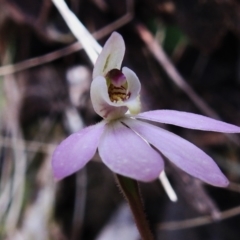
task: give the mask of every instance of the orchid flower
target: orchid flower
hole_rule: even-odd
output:
[[[91,85],[90,92],[93,107],[97,114],[101,116],[103,120],[95,125],[87,127],[71,135],[60,144],[56,149],[53,155],[52,165],[55,178],[59,180],[74,173],[84,167],[93,157],[97,150],[104,164],[114,172],[121,175],[134,179],[146,182],[151,181],[157,178],[164,168],[164,161],[162,155],[185,172],[205,182],[215,186],[223,187],[228,185],[228,181],[216,164],[213,159],[196,146],[184,139],[166,130],[151,124],[151,122],[155,122],[179,126],[191,129],[220,132],[225,133],[240,133],[240,127],[196,114],[171,110],[157,110],[140,113],[141,106],[140,101],[140,93],[141,85],[138,78],[134,72],[126,67],[121,68],[125,50],[124,40],[120,34],[114,32],[107,41],[95,64],[93,72],[93,80]]]

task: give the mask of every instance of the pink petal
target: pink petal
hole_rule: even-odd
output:
[[[240,133],[240,127],[230,124],[197,114],[177,111],[171,110],[156,110],[154,111],[150,111],[142,113],[137,115],[136,118],[148,120],[162,123],[171,124],[187,128],[199,130],[214,131],[218,132],[231,133]]]
[[[147,123],[136,120],[130,119],[124,119],[124,123],[125,123],[132,129],[138,133],[161,152],[165,156],[172,162],[181,169],[193,176],[198,178],[212,185],[223,187],[228,185],[228,181],[222,173],[211,157],[207,155],[200,149],[191,143],[180,137],[170,132]]]
[[[98,124],[85,128],[78,132],[71,135],[66,139],[58,146],[54,152],[52,160],[52,166],[54,177],[59,180],[65,177],[70,175],[84,167],[87,162],[93,157],[99,144],[99,140],[104,130],[106,122],[104,120]]]
[[[120,69],[124,55],[125,51],[125,44],[123,39],[121,35],[116,32],[113,32],[109,39],[106,42],[101,53],[100,54],[95,64],[93,71],[93,79],[97,77],[98,76],[106,76],[107,73],[111,70],[115,68]]]
[[[160,173],[163,169],[164,165],[163,161],[160,155],[153,149],[140,137],[131,130],[119,122],[113,122],[106,125],[107,129],[103,135],[98,149],[103,162],[114,172],[134,179],[146,182],[151,181],[158,177]]]
[[[94,109],[97,114],[106,119],[112,119],[117,118],[122,116],[126,113],[128,109],[123,102],[121,103],[115,103],[111,101],[109,97],[108,90],[105,78],[101,76],[98,76],[92,81],[90,91],[91,98],[93,106]]]

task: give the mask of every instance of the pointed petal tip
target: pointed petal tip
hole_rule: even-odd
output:
[[[209,181],[208,183],[214,186],[224,188],[228,187],[229,183],[229,180],[222,174],[220,175],[215,176],[213,182]]]
[[[67,138],[57,147],[53,154],[52,159],[52,169],[54,181],[57,182],[74,173],[75,169],[71,169],[71,166],[67,166],[69,165],[67,163],[69,159],[67,157],[65,153],[62,153],[62,150],[66,150],[64,152],[67,150],[63,149],[64,147],[64,143],[65,145],[67,140],[68,142],[68,138]]]
[[[64,178],[62,178],[55,176],[54,172],[53,174],[53,178],[55,182],[58,182],[62,180]]]
[[[63,174],[61,170],[61,169],[58,168],[58,164],[57,163],[55,159],[54,161],[54,157],[53,155],[52,166],[52,174],[54,182],[56,182],[56,183],[62,180],[70,174]]]
[[[209,172],[204,175],[200,174],[202,175],[195,174],[197,175],[193,176],[204,182],[208,184],[216,187],[225,188],[229,185],[229,181],[226,177],[221,171],[219,168],[214,170],[213,170]]]
[[[225,187],[225,188],[229,186],[229,182],[226,178],[226,180],[222,185],[221,183],[221,187]]]

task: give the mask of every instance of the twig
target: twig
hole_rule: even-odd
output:
[[[41,56],[29,59],[23,61],[15,64],[11,64],[4,66],[0,67],[0,76],[2,76],[15,73],[21,71],[34,67],[51,62],[60,58],[67,56],[83,49],[82,45],[78,42],[76,42],[64,48],[63,48]],[[130,22],[133,18],[133,14],[128,12],[125,15],[108,25],[97,31],[92,34],[95,39],[98,40],[106,36],[112,32],[113,31],[121,27]]]
[[[198,96],[196,92],[192,89],[178,72],[165,53],[161,46],[154,38],[147,28],[141,24],[137,24],[136,27],[138,33],[148,48],[149,50],[160,64],[166,72],[170,78],[181,90],[185,92],[194,103],[198,106],[201,111],[207,115],[217,119],[219,118],[216,112],[207,106],[206,104],[200,96]]]
[[[56,148],[57,144],[51,144],[35,141],[27,141],[23,139],[10,137],[4,137],[0,136],[0,146],[7,148],[13,148],[13,147],[19,150],[26,150],[30,152],[37,152],[48,153],[49,149],[48,151],[49,148],[54,149]],[[13,146],[13,141],[16,142],[16,146]]]
[[[214,223],[216,222],[230,218],[240,214],[240,206],[238,206],[225,211],[220,212],[220,215],[217,221],[213,219],[212,218],[210,215],[194,218],[180,221],[175,221],[163,223],[159,224],[158,227],[159,230],[177,230],[184,229],[201,226]]]
[[[191,228],[201,226],[218,222],[236,216],[240,214],[240,205],[236,207],[232,208],[218,213],[218,216],[215,220],[212,215],[207,215],[195,218],[188,219],[186,220],[176,221],[166,222],[158,224],[158,229],[161,230],[177,230]],[[227,190],[234,191],[240,193],[240,184],[230,182],[229,187],[228,185]]]
[[[204,114],[212,118],[218,119],[219,120],[221,119],[217,113],[205,103],[205,102],[192,88],[184,79],[176,69],[168,57],[165,53],[161,46],[154,38],[150,32],[144,25],[140,24],[136,24],[136,29],[140,37],[146,45],[155,58],[163,68],[166,72],[172,81],[183,91]],[[227,137],[233,142],[237,145],[240,145],[238,138],[237,138],[233,135],[226,134]]]
[[[236,183],[230,182],[228,188],[227,189],[232,191],[240,193],[240,184]]]

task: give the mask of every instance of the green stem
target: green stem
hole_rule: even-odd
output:
[[[152,240],[154,239],[150,229],[144,212],[138,184],[137,181],[123,176],[116,174],[118,184],[119,184],[120,188],[128,202],[134,217],[137,227],[142,238],[142,240]]]

